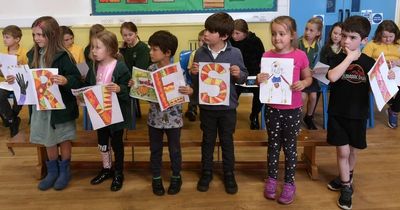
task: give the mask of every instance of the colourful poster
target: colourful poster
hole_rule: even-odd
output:
[[[42,110],[65,109],[65,106],[62,100],[62,97],[57,84],[55,84],[51,81],[51,77],[58,74],[58,69],[54,68],[48,68],[44,69],[31,69],[31,74],[34,86],[35,97],[37,110]]]
[[[78,89],[71,89],[72,94],[76,97],[77,101],[77,104],[80,106],[86,106],[83,94],[86,90],[94,86],[87,86],[89,87],[85,87]]]
[[[179,63],[175,63],[164,67],[157,70],[151,73],[152,78],[159,105],[162,111],[170,107],[175,105],[184,103],[189,101],[188,95],[184,95],[178,92],[179,86],[185,86],[186,84],[185,80],[183,76],[183,72],[181,68]]]
[[[110,91],[106,90],[105,86],[100,85],[96,85],[91,87],[83,92],[85,102],[91,122],[94,130],[113,124],[118,123],[123,121],[123,118],[118,99],[115,93]]]
[[[36,97],[36,93],[30,70],[28,65],[18,65],[16,66],[11,66],[9,69],[9,74],[13,75],[15,77],[15,81],[12,85],[14,92],[18,105],[29,105],[36,104],[37,100]]]
[[[130,95],[131,97],[157,103],[158,102],[156,93],[154,88],[153,83],[151,76],[151,72],[146,70],[138,69],[140,68],[133,67],[132,74],[133,85],[132,86],[130,91]]]
[[[397,85],[395,80],[390,80],[388,79],[388,75],[389,69],[387,64],[383,53],[382,52],[376,61],[376,62],[369,72],[368,73],[370,83],[372,91],[374,95],[376,104],[379,111],[381,111],[386,103],[397,93],[398,89]]]
[[[267,80],[260,84],[260,100],[262,103],[273,104],[277,104],[290,105],[292,102],[292,92],[291,87],[293,79],[294,60],[290,58],[262,58],[261,63],[261,72],[269,74]]]
[[[229,106],[230,88],[230,63],[213,63],[199,62],[199,103],[207,105],[224,105]]]

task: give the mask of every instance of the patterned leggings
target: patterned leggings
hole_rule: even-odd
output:
[[[301,108],[285,110],[276,109],[266,106],[265,114],[266,124],[268,135],[268,153],[267,157],[268,167],[268,176],[272,178],[277,179],[278,174],[279,160],[279,154],[282,147],[285,155],[285,177],[284,179],[285,183],[294,183],[295,177],[295,171],[297,160],[297,144],[296,139],[299,133],[300,126],[300,122]]]

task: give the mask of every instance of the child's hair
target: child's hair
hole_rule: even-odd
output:
[[[74,37],[74,33],[73,32],[69,27],[65,26],[60,26],[61,34],[62,36],[67,35],[72,35],[70,36]]]
[[[109,53],[113,58],[118,59],[118,41],[116,35],[112,32],[105,30],[93,35],[95,36],[91,38],[93,39],[97,39],[101,41],[104,45]]]
[[[171,57],[174,56],[177,49],[178,43],[178,41],[175,35],[174,35],[168,31],[162,30],[160,30],[151,35],[148,41],[148,44],[151,46],[155,46],[159,47],[162,52],[165,53],[169,50],[171,54]]]
[[[288,16],[279,16],[272,20],[272,21],[270,25],[270,29],[272,32],[272,25],[273,23],[278,24],[284,26],[287,32],[290,32],[293,38],[291,42],[291,46],[295,49],[297,49],[298,45],[297,40],[297,26],[295,21],[292,17]]]
[[[362,16],[351,16],[345,20],[343,24],[342,30],[348,32],[354,32],[359,34],[361,38],[362,39],[367,38],[369,34],[371,29],[371,25],[368,19]]]
[[[373,37],[373,42],[378,43],[380,43],[382,39],[382,35],[384,31],[386,31],[390,33],[394,33],[395,35],[395,37],[393,43],[396,44],[400,44],[398,41],[400,38],[400,32],[398,26],[391,20],[385,20],[379,24],[375,32],[374,39]]]
[[[93,37],[98,33],[105,30],[105,27],[103,25],[99,24],[95,24],[91,26],[89,33],[89,45],[90,45],[92,37]]]
[[[234,22],[231,16],[228,14],[224,12],[217,12],[219,13],[215,13],[207,18],[205,22],[205,29],[210,32],[213,33],[218,32],[221,37],[225,36],[227,34],[228,38],[232,35],[234,28]]]
[[[17,38],[21,38],[22,36],[22,32],[20,28],[18,26],[14,25],[10,25],[6,27],[5,27],[2,32],[3,37],[5,35],[10,35],[14,38],[16,39]]]
[[[336,27],[340,27],[342,30],[343,25],[342,27],[342,22],[337,22],[333,24],[330,30],[328,36],[329,34],[329,36],[326,42],[326,46],[332,46],[334,44],[331,37],[333,32]]]
[[[200,38],[200,37],[204,36],[205,30],[207,29],[202,29],[198,34],[198,38]]]
[[[249,33],[248,25],[246,21],[242,19],[236,19],[234,22],[234,30],[236,30],[244,33],[247,34]]]
[[[49,16],[44,16],[35,20],[30,28],[39,27],[42,31],[43,35],[48,41],[45,52],[44,57],[44,67],[51,67],[52,62],[54,57],[56,53],[61,51],[65,51],[69,54],[72,61],[74,62],[73,58],[63,46],[62,41],[59,24],[53,17]],[[36,42],[33,48],[33,60],[31,64],[33,68],[38,68],[40,64],[40,56],[39,52],[40,48]]]
[[[122,36],[122,31],[124,28],[137,34],[138,32],[137,26],[132,22],[125,22],[121,24],[120,29],[120,33]],[[123,42],[123,46],[121,47],[125,48],[127,47],[127,43],[125,42]],[[138,39],[140,40],[139,36],[137,36],[137,40]]]
[[[317,27],[317,29],[320,33],[321,34],[317,36],[316,39],[318,42],[321,38],[322,34],[323,23],[321,19],[317,17],[314,17],[310,19],[307,21],[307,25],[308,23],[313,24],[315,24]]]

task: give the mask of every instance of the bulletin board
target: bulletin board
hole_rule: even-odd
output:
[[[277,11],[277,0],[92,0],[92,15],[116,15],[139,14],[163,14],[186,13],[211,13],[220,11],[229,12],[247,12],[270,11]]]

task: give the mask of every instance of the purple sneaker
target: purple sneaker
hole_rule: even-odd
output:
[[[264,197],[268,199],[275,200],[276,198],[277,181],[278,180],[269,177],[268,178],[265,182],[264,191]]]
[[[288,204],[292,203],[294,200],[296,188],[294,184],[289,183],[285,183],[283,187],[282,193],[281,194],[278,200],[279,203],[287,205]]]

